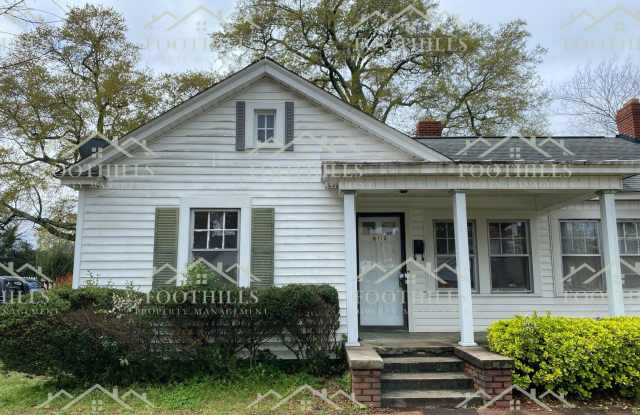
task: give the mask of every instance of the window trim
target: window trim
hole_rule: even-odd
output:
[[[535,280],[533,262],[534,262],[533,247],[531,241],[532,236],[531,232],[531,221],[528,219],[501,219],[487,218],[486,223],[488,264],[489,278],[490,294],[530,294],[535,293]],[[497,289],[493,287],[492,268],[492,257],[500,258],[519,257],[528,257],[529,279],[530,289],[515,289],[511,290],[507,289]],[[527,254],[497,255],[492,255],[491,250],[491,240],[490,227],[492,223],[514,223],[517,222],[525,222],[527,234],[525,240],[527,247]]]
[[[240,287],[250,287],[251,253],[251,217],[252,199],[249,194],[241,192],[219,191],[213,191],[205,197],[189,196],[179,198],[178,250],[177,263],[178,281],[183,283],[189,260],[191,242],[190,231],[190,210],[198,208],[205,209],[239,209],[241,228],[239,234],[239,280]]]
[[[473,264],[473,279],[475,283],[475,288],[472,288],[472,293],[479,293],[480,291],[478,249],[477,228],[475,219],[468,219],[467,223],[472,225],[473,233],[472,239],[474,244],[474,254],[469,256],[474,258]],[[453,219],[433,219],[432,224],[433,250],[435,270],[438,268],[438,256],[445,257],[444,255],[439,255],[437,252],[437,233],[436,225],[439,223],[449,223],[453,224]],[[447,288],[439,286],[439,281],[435,280],[435,286],[436,290],[446,292],[457,292],[459,288]],[[448,255],[447,257],[456,257],[455,254],[452,256]]]
[[[560,272],[559,279],[562,292],[567,293],[607,293],[606,277],[606,273],[601,275],[603,290],[572,290],[565,288],[564,273],[564,257],[600,257],[600,264],[601,268],[604,267],[602,256],[602,243],[601,220],[599,219],[576,218],[568,219],[563,219],[561,218],[557,220],[558,226],[559,242],[558,249],[558,253],[560,260],[559,268]],[[599,255],[587,254],[564,254],[562,242],[563,238],[562,231],[562,222],[585,222],[596,223],[598,235],[597,239]]]
[[[285,101],[246,101],[246,114],[245,121],[246,141],[245,146],[248,148],[272,149],[281,148],[285,145]],[[274,134],[274,142],[266,144],[258,144],[257,135],[257,113],[261,111],[275,111]]]

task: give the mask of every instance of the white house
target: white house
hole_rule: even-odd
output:
[[[410,137],[357,110],[272,61],[263,58],[107,146],[95,138],[86,145],[98,150],[59,176],[63,183],[79,190],[74,282],[76,288],[89,276],[121,287],[132,283],[145,290],[179,282],[189,262],[201,257],[245,286],[326,283],[338,288],[344,329],[352,346],[359,342],[359,331],[369,328],[430,332],[460,332],[462,345],[474,344],[474,332],[483,331],[492,321],[535,312],[577,316],[640,314],[640,224],[640,181],[633,179],[640,171],[640,102],[633,100],[619,112],[619,137],[489,138],[441,138],[441,125],[434,121],[418,122],[417,137]]]

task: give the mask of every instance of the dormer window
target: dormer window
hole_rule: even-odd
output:
[[[274,144],[275,140],[276,132],[276,110],[256,110],[256,136],[258,145],[270,144]]]

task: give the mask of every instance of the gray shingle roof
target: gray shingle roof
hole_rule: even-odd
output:
[[[577,137],[529,138],[507,137],[485,138],[469,137],[451,138],[444,137],[440,138],[415,139],[421,143],[441,153],[455,161],[470,162],[487,161],[506,162],[520,161],[529,162],[558,162],[573,163],[615,161],[640,161],[640,141],[619,137]]]
[[[563,137],[528,139],[513,137],[509,138],[501,137],[489,138],[465,137],[455,138],[441,137],[443,138],[415,139],[421,143],[430,147],[455,161],[468,162],[488,161],[558,162],[568,163],[577,162],[630,161],[636,160],[640,162],[640,141],[622,137]],[[624,180],[624,190],[640,192],[640,176],[633,176]]]

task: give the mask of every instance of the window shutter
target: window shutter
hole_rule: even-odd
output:
[[[252,277],[251,286],[256,287],[265,287],[272,286],[274,282],[274,236],[275,210],[272,208],[252,208],[252,214],[251,247],[251,275]]]
[[[171,286],[175,286],[177,282],[177,261],[179,208],[156,208],[155,215],[154,246],[153,261],[154,275],[153,273],[152,289]]]
[[[294,149],[294,102],[285,102],[285,151],[293,151]]]
[[[245,147],[245,122],[246,118],[245,114],[246,110],[246,106],[244,101],[236,101],[236,141],[235,143],[236,151],[244,151]]]

